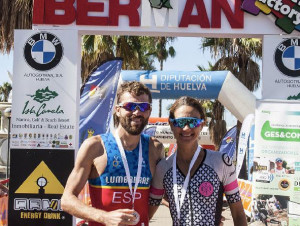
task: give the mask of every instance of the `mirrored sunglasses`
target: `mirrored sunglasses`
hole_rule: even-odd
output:
[[[118,106],[123,108],[128,111],[134,111],[138,108],[141,112],[146,112],[144,111],[150,110],[151,106],[151,104],[146,102],[124,102],[126,103],[121,103],[116,106]]]
[[[199,127],[204,120],[202,119],[191,117],[181,117],[183,118],[171,119],[170,118],[170,122],[172,122],[175,127],[184,128],[187,124],[192,130],[192,128]]]

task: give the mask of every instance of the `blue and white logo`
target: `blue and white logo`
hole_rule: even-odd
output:
[[[62,58],[63,54],[63,48],[61,42],[58,37],[50,33],[46,32],[42,32],[33,35],[28,39],[24,47],[24,57],[27,63],[33,68],[37,70],[43,71],[47,71],[57,66],[60,62]]]
[[[298,46],[290,46],[283,52],[282,59],[283,63],[288,69],[293,70],[299,70],[300,68],[300,47]]]
[[[300,77],[300,39],[296,38],[291,38],[285,40],[278,45],[275,52],[274,56],[274,60],[276,65],[280,72],[281,72],[287,76],[292,77]]]

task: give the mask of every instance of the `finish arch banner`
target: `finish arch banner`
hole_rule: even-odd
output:
[[[200,97],[204,99],[217,99],[223,84],[228,73],[228,71],[216,71],[212,72],[192,71],[122,71],[121,76],[124,81],[131,81],[136,80],[141,82],[148,86],[152,93],[153,98],[159,99],[160,98],[171,99],[175,99],[186,95],[194,97]]]
[[[231,72],[227,71],[148,71],[122,71],[120,76],[123,81],[139,81],[146,85],[152,91],[153,98],[162,99],[171,99],[178,98],[182,96],[189,96],[202,99],[218,99],[241,123],[247,115],[255,112],[255,104],[256,98]]]
[[[231,37],[255,37],[267,34],[273,34],[292,33],[299,34],[300,26],[300,19],[297,1],[292,1],[288,0],[274,4],[274,1],[252,0],[159,0],[100,0],[96,1],[80,0],[67,0],[58,2],[54,0],[35,0],[33,10],[33,23],[35,29],[69,29],[78,30],[82,33],[87,34],[132,35],[147,35],[188,36]],[[271,17],[264,14],[273,14]]]

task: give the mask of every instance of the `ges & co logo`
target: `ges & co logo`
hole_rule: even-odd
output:
[[[46,32],[42,32],[33,35],[27,40],[24,49],[24,57],[27,63],[34,69],[41,71],[46,71],[51,69],[57,66],[61,60],[63,55],[63,47],[61,42],[58,37],[50,33]]]

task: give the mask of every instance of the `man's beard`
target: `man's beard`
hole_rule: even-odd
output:
[[[120,123],[123,128],[130,134],[133,135],[137,135],[141,134],[141,133],[145,127],[148,123],[148,118],[145,119],[145,118],[141,116],[137,116],[135,117],[120,117]],[[132,119],[135,119],[133,118],[137,118],[141,119],[141,124],[132,126],[131,123]]]

